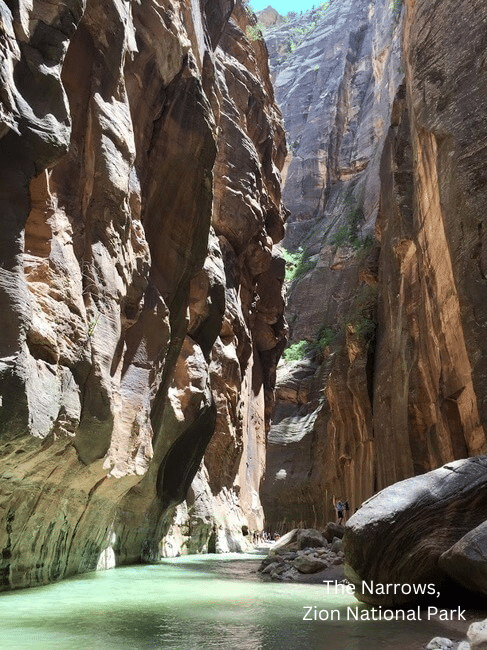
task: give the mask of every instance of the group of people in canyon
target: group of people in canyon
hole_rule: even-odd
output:
[[[252,534],[252,541],[254,544],[265,543],[269,542],[276,541],[281,537],[277,532],[272,535],[269,531],[263,531],[254,531]]]
[[[345,524],[349,510],[349,501],[345,498],[338,499],[333,495],[333,503],[337,516],[337,523],[341,525]],[[276,532],[272,535],[269,531],[259,531],[257,530],[252,532],[251,536],[253,544],[257,545],[261,543],[268,543],[274,541],[278,541],[280,538],[280,534]]]

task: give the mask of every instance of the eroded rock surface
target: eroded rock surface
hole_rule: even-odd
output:
[[[375,469],[373,434],[372,388],[377,317],[378,251],[374,236],[380,196],[380,160],[390,123],[392,102],[402,79],[400,39],[400,24],[388,2],[344,1],[310,12],[266,33],[277,97],[283,111],[290,153],[286,163],[283,195],[290,212],[284,245],[295,256],[294,280],[290,283],[287,310],[291,345],[305,345],[303,358],[281,364],[278,374],[276,411],[269,437],[267,468],[261,495],[271,528],[322,527],[334,517],[333,496],[349,500],[352,510],[374,491]]]
[[[406,3],[404,42],[407,96],[395,106],[396,120],[384,153],[381,213],[378,225],[381,235],[379,326],[380,332],[376,354],[374,405],[374,434],[378,460],[377,481],[379,488],[401,479],[439,466],[452,459],[475,455],[485,451],[486,391],[485,375],[486,345],[484,326],[486,319],[482,264],[484,207],[487,194],[485,151],[476,151],[487,142],[486,112],[487,102],[482,89],[487,77],[477,50],[485,38],[487,7],[445,2],[437,13],[427,2]],[[439,31],[434,36],[425,34],[423,26],[434,22]],[[456,37],[463,28],[468,35],[460,45]]]
[[[305,360],[290,362],[279,373],[277,410],[271,431],[263,500],[272,527],[322,526],[333,517],[332,496],[349,499],[352,513],[367,497],[396,481],[434,469],[450,461],[486,451],[486,309],[484,281],[484,207],[486,200],[486,70],[484,59],[487,9],[477,3],[446,1],[437,6],[422,0],[405,1],[400,14],[390,2],[336,2],[321,16],[316,12],[271,31],[268,38],[278,97],[290,136],[284,195],[291,212],[284,246],[297,254],[298,262],[287,309],[292,344],[306,343]]]
[[[283,209],[280,202],[280,172],[285,156],[284,136],[268,75],[265,45],[245,39],[246,28],[255,22],[241,6],[225,0],[198,5],[173,1],[29,3],[21,1],[1,6],[0,233],[0,509],[1,587],[29,586],[109,564],[158,559],[166,550],[163,543],[175,515],[189,531],[191,549],[205,549],[216,534],[230,546],[238,544],[242,526],[263,527],[258,488],[263,469],[265,432],[272,407],[275,367],[284,342],[281,264],[272,249],[283,235]],[[184,499],[192,483],[190,504],[175,514],[174,507]]]

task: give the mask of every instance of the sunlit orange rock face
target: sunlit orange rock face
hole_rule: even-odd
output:
[[[0,401],[0,515],[1,580],[3,589],[38,584],[101,566],[152,559],[181,550],[241,548],[245,543],[241,528],[263,526],[258,489],[263,470],[265,434],[272,406],[275,365],[284,345],[282,284],[283,264],[272,247],[282,238],[284,214],[280,199],[280,172],[286,153],[282,126],[269,81],[265,45],[245,39],[250,18],[244,8],[231,2],[211,0],[204,5],[169,1],[136,3],[92,0],[84,3],[16,3],[2,10],[0,149]],[[187,505],[175,509],[190,490]]]
[[[465,4],[443,3],[437,12],[425,2],[406,3],[404,34],[404,54],[407,94],[396,103],[397,115],[383,159],[380,276],[381,295],[374,406],[378,488],[405,477],[433,469],[452,459],[476,455],[486,450],[485,426],[487,421],[485,372],[486,365],[484,252],[484,207],[487,196],[486,155],[487,130],[485,122],[487,103],[483,90],[487,75],[479,50],[484,39],[487,10]],[[433,21],[440,27],[437,34],[426,33],[422,26]],[[470,35],[460,43],[459,34],[463,28]]]
[[[368,2],[335,2],[322,16],[315,14],[313,30],[300,17],[267,35],[277,96],[285,119],[290,148],[283,196],[291,212],[284,245],[293,252],[302,246],[300,273],[291,285],[287,310],[291,343],[309,342],[303,359],[283,364],[278,370],[277,407],[269,437],[267,469],[261,495],[271,527],[320,526],[335,517],[332,498],[348,498],[352,513],[370,495],[394,482],[436,468],[452,460],[475,455],[486,451],[486,311],[484,207],[487,199],[485,26],[486,10],[477,4],[444,2],[434,7],[426,1],[398,3],[378,2],[370,12]],[[287,45],[302,29],[308,31],[294,50]]]

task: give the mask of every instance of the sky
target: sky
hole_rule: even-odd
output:
[[[313,5],[318,6],[322,4],[322,0],[249,0],[249,4],[255,12],[259,11],[270,5],[278,11],[281,15],[285,15],[288,11],[297,11],[295,12],[305,11],[312,8]]]

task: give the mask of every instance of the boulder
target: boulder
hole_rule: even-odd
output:
[[[264,574],[270,574],[276,570],[279,566],[281,566],[279,562],[275,561],[268,564],[263,568],[261,572]]]
[[[487,522],[484,522],[463,536],[460,540],[439,557],[439,565],[445,572],[457,582],[468,589],[487,595]]]
[[[438,637],[433,638],[426,647],[426,650],[447,650],[455,648],[457,650],[487,650],[487,618],[485,620],[473,623],[469,627],[467,634],[469,641],[461,641],[458,645],[448,638]]]
[[[294,529],[283,535],[278,541],[277,541],[269,552],[270,555],[275,554],[282,549],[297,550],[298,547],[297,540],[299,529]]]
[[[297,551],[291,551],[281,555],[282,558],[287,561],[290,561],[296,558],[298,554]]]
[[[319,531],[314,529],[305,529],[299,531],[297,537],[298,547],[299,549],[312,548],[321,548],[327,546],[327,541]]]
[[[472,623],[469,628],[467,634],[472,650],[487,650],[487,619],[479,622]]]
[[[342,548],[342,539],[335,537],[333,540],[331,547],[331,551],[334,553],[338,553]]]
[[[333,522],[329,522],[326,526],[324,531],[322,532],[322,536],[330,542],[332,541],[334,537],[343,538],[345,527],[339,524]]]
[[[281,556],[277,555],[276,556],[268,555],[267,557],[263,559],[260,566],[260,570],[262,570],[269,565],[275,563],[279,562],[281,560]]]
[[[293,566],[301,573],[309,574],[312,573],[316,573],[325,569],[328,568],[328,563],[325,561],[316,557],[307,555],[299,555],[293,562]]]
[[[471,530],[483,523],[487,509],[487,456],[481,456],[453,462],[433,471],[393,484],[365,502],[358,512],[352,516],[346,526],[343,540],[346,560],[345,575],[356,587],[356,595],[360,600],[379,605],[396,605],[421,600],[413,593],[403,593],[402,585],[421,585],[436,584],[446,594],[448,584],[451,580],[439,563],[439,558]],[[369,593],[367,589],[363,589],[363,582],[381,584],[392,583],[399,586],[384,593]],[[475,580],[470,581],[462,578],[464,586],[476,588]]]
[[[454,642],[447,638],[440,637],[436,637],[431,640],[429,644],[426,646],[426,650],[448,650],[454,647]]]
[[[282,578],[285,580],[293,581],[298,579],[301,574],[299,572],[296,568],[292,567],[290,567],[283,573],[282,574]]]
[[[287,569],[286,565],[282,564],[278,564],[277,566],[271,565],[272,567],[271,571],[269,572],[272,579],[280,578],[286,571]]]

